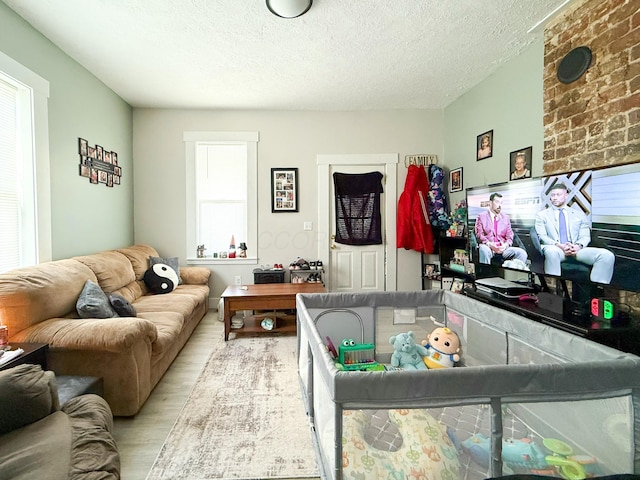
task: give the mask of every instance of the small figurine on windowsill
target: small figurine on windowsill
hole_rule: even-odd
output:
[[[197,258],[204,258],[204,252],[206,249],[204,245],[204,244],[197,246]]]
[[[239,258],[246,258],[247,256],[247,252],[246,254],[247,248],[246,244],[245,242],[241,242],[239,246]]]

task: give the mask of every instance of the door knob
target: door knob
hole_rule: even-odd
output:
[[[337,246],[334,244],[332,244],[330,248],[333,249],[337,249]]]

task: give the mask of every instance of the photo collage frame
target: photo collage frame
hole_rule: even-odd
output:
[[[90,183],[95,184],[104,184],[108,187],[112,187],[121,183],[122,167],[118,165],[118,154],[114,151],[108,151],[99,145],[89,145],[87,140],[78,137],[78,152],[80,157],[79,170],[79,175],[89,179]]]
[[[298,168],[271,168],[271,192],[272,212],[298,212]]]

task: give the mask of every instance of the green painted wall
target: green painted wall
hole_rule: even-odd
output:
[[[542,39],[530,46],[521,54],[447,107],[444,112],[444,162],[448,169],[463,167],[463,188],[509,181],[509,156],[512,151],[532,146],[532,175],[537,176],[542,174],[542,160],[544,136],[543,119],[543,91],[544,45]],[[484,160],[476,161],[476,136],[490,130],[494,131],[493,156]],[[452,203],[464,197],[464,192],[450,194]]]
[[[49,114],[49,131],[51,191],[52,255],[56,259],[130,245],[134,240],[133,219],[132,112],[131,107],[94,76],[33,28],[4,4],[0,1],[0,50],[42,77],[50,83]],[[109,188],[102,184],[90,184],[87,178],[79,176],[78,136],[88,140],[89,144],[98,144],[108,150],[117,152],[123,171],[121,185]]]

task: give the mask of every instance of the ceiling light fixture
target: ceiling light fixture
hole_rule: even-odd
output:
[[[267,7],[273,14],[282,18],[295,18],[303,15],[311,8],[313,0],[266,0]]]

